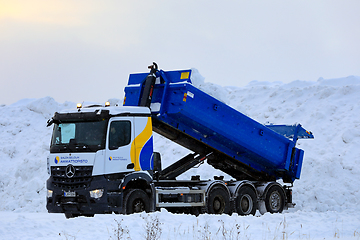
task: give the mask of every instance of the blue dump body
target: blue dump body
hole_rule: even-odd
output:
[[[257,122],[195,87],[191,84],[191,70],[165,71],[160,70],[156,72],[157,79],[154,88],[150,106],[154,125],[171,129],[177,134],[170,134],[169,138],[187,147],[195,152],[208,153],[215,150],[217,158],[211,160],[210,164],[238,179],[271,180],[283,178],[284,182],[292,182],[300,177],[304,151],[295,147],[297,138],[313,138],[312,134],[304,129],[299,125],[288,126],[282,125],[274,125],[266,126]],[[130,74],[128,85],[125,89],[125,97],[124,106],[138,106],[142,94],[144,82],[148,73]],[[162,133],[160,127],[158,132]]]

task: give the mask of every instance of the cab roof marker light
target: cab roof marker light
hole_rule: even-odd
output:
[[[105,107],[109,107],[110,106],[110,102],[108,101],[106,102],[105,103]]]
[[[78,109],[82,108],[82,104],[80,103],[78,103],[77,106]]]

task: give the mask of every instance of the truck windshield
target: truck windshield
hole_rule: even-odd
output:
[[[84,122],[69,122],[55,123],[53,133],[50,149],[50,153],[67,152],[95,152],[98,150],[105,148],[105,140],[107,121],[103,120],[102,121]]]

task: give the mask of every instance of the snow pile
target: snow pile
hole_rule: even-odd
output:
[[[46,167],[46,159],[49,149],[49,144],[52,129],[46,127],[47,120],[52,116],[54,112],[64,108],[75,107],[75,105],[70,103],[59,104],[49,97],[39,99],[24,99],[11,105],[0,107],[0,162],[2,171],[0,171],[0,209],[5,210],[28,211],[45,211],[45,182],[48,177]]]
[[[233,225],[240,221],[244,238],[258,237],[263,239],[267,229],[273,231],[264,239],[274,239],[274,230],[280,228],[279,224],[286,219],[290,232],[296,231],[295,239],[321,237],[327,230],[331,231],[326,237],[336,236],[336,232],[340,225],[346,236],[360,236],[359,231],[360,193],[358,185],[360,181],[360,110],[360,77],[353,76],[335,79],[320,79],[316,82],[296,81],[286,84],[279,82],[274,83],[253,81],[245,87],[223,87],[210,83],[206,83],[198,72],[193,71],[193,84],[206,92],[261,123],[288,124],[301,123],[304,128],[314,133],[315,140],[298,140],[298,147],[306,151],[300,180],[294,181],[293,198],[298,205],[282,214],[274,215],[265,214],[261,217],[215,216],[205,215],[198,217],[183,215],[177,215],[177,221],[171,221],[173,215],[165,211],[155,214],[171,230],[187,238],[204,238],[193,233],[188,229],[203,229],[207,222],[214,235],[221,226],[221,220]],[[45,214],[45,183],[47,179],[46,161],[52,128],[46,128],[46,122],[56,111],[75,107],[74,103],[58,103],[49,97],[38,99],[25,99],[8,106],[0,105],[0,162],[2,171],[0,171],[0,211],[18,211],[16,218],[8,212],[3,212],[1,222],[0,235],[5,232],[4,228],[10,229],[19,224],[31,226],[40,230],[33,237],[47,238],[49,234],[41,235],[41,230],[49,226],[28,212],[39,212],[40,219],[53,219],[52,230],[66,229],[75,222],[88,230],[87,225],[96,229],[98,224],[104,224],[110,228],[114,218],[101,215],[91,219],[79,218],[65,222],[65,217],[54,214]],[[155,134],[155,150],[162,153],[163,168],[190,152]],[[186,173],[181,178],[187,179],[192,175],[199,174],[204,180],[216,175],[226,175],[205,164]],[[142,215],[137,214],[130,216],[118,216],[124,219],[128,227],[138,222]],[[122,100],[111,98],[111,102],[122,104]],[[139,233],[131,236],[133,239],[144,237]],[[101,237],[105,233],[100,231],[94,237]],[[162,236],[162,239],[172,238],[171,234]],[[13,219],[7,224],[7,218]],[[81,235],[76,235],[82,239]]]
[[[205,78],[201,75],[197,69],[193,68],[192,67],[191,80],[192,84],[196,87],[210,95],[226,104],[229,104],[228,95],[225,89],[219,85],[213,83],[207,82],[205,82]]]

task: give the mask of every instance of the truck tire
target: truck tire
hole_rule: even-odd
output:
[[[235,200],[235,210],[238,214],[243,216],[246,215],[251,215],[249,214],[255,215],[256,211],[256,201],[257,203],[256,193],[248,186],[243,186],[245,187],[241,187]]]
[[[267,192],[265,198],[265,202],[266,210],[271,213],[280,213],[283,211],[285,202],[285,195],[283,190],[280,186],[276,185],[272,186],[271,186]]]
[[[66,220],[67,219],[78,217],[81,215],[79,214],[69,213],[65,213]]]
[[[229,214],[230,212],[230,197],[228,193],[224,188],[220,187],[215,187],[210,190],[208,197],[207,204],[207,212],[211,214],[222,214],[224,213]]]
[[[131,189],[126,193],[124,201],[124,208],[125,214],[130,214],[140,212],[144,212],[142,211],[149,212],[150,210],[150,201],[148,196],[143,190],[139,189]]]

